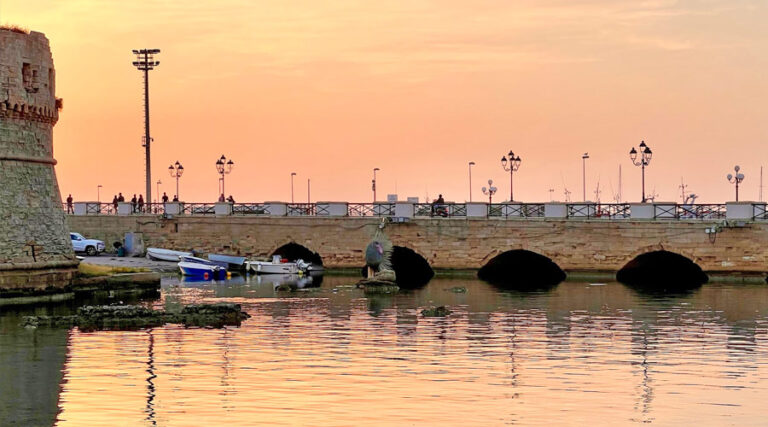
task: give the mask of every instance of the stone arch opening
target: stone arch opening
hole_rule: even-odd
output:
[[[680,254],[664,250],[657,250],[638,255],[617,272],[616,279],[620,282],[638,288],[657,291],[683,291],[697,288],[708,282],[708,276],[694,261]]]
[[[323,265],[322,257],[316,252],[314,252],[307,248],[295,242],[291,242],[281,246],[274,251],[273,251],[271,255],[279,255],[283,258],[292,261],[299,259],[321,266]]]
[[[528,250],[517,249],[503,252],[490,260],[478,271],[478,278],[503,288],[515,290],[541,290],[550,289],[566,279],[566,274],[559,266],[548,257]]]
[[[397,285],[402,288],[414,288],[422,286],[428,283],[434,276],[434,272],[426,258],[408,247],[396,245],[392,247],[392,254],[390,260],[392,267],[394,271]],[[363,267],[361,271],[364,278],[367,274],[367,268]]]

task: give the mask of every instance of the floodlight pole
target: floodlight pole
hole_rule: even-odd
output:
[[[149,81],[148,72],[158,65],[160,61],[154,61],[153,55],[159,53],[160,49],[142,49],[132,51],[137,57],[133,64],[138,70],[143,71],[144,83],[144,99],[145,121],[145,133],[144,137],[146,177],[146,200],[151,202],[151,186],[152,182],[151,178],[150,145],[151,141],[150,132],[149,105]]]

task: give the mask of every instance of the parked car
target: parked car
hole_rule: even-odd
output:
[[[91,239],[87,239],[79,233],[70,232],[70,236],[73,247],[75,252],[85,252],[89,256],[93,256],[97,255],[105,250],[105,245],[103,241]]]

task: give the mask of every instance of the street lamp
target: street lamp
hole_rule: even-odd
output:
[[[291,172],[291,202],[293,205],[294,201],[294,176],[298,175],[297,174],[296,172]]]
[[[100,188],[102,188],[102,186],[103,185],[99,184],[97,186],[97,203],[100,203]]]
[[[379,168],[374,168],[373,171],[372,189],[373,193],[373,201],[375,204],[376,200],[376,172],[380,170]]]
[[[176,179],[176,199],[179,200],[179,179],[182,175],[184,171],[183,166],[177,161],[172,165],[168,168],[171,177]]]
[[[639,146],[637,151],[633,146],[629,154],[632,162],[635,166],[641,166],[642,176],[642,197],[641,202],[644,203],[646,202],[644,187],[644,172],[645,168],[650,162],[652,157],[652,153],[649,147],[645,144],[642,140]],[[638,159],[638,151],[640,154],[640,159]]]
[[[515,157],[514,153],[510,150],[509,154],[508,152],[509,159],[508,161],[506,156],[503,156],[501,160],[502,166],[504,170],[510,172],[510,202],[514,201],[513,194],[513,173],[517,171],[520,167],[521,159],[519,156]],[[509,165],[509,167],[506,166]]]
[[[158,203],[159,203],[160,198],[159,193],[159,185],[163,183],[159,180],[156,183],[156,197],[155,202]]]
[[[145,155],[146,191],[147,202],[151,202],[151,178],[150,155],[150,143],[153,140],[150,135],[149,93],[149,71],[158,66],[160,62],[154,60],[154,55],[160,53],[160,49],[142,49],[138,50],[132,50],[132,53],[136,55],[136,61],[131,62],[138,70],[143,71],[144,83],[144,107],[145,129],[144,141]]]
[[[223,154],[221,158],[216,161],[216,167],[217,171],[221,176],[220,181],[221,179],[221,194],[223,195],[226,193],[224,183],[225,185],[225,175],[231,173],[234,164],[232,160],[228,160]]]
[[[471,172],[472,170],[472,166],[475,165],[475,162],[471,161],[468,163],[469,171],[469,201],[472,202],[472,176]]]
[[[589,157],[588,153],[584,153],[582,157],[583,163],[583,201],[586,202],[586,193],[585,174],[585,165],[586,161]]]
[[[737,164],[734,168],[736,174],[734,175],[730,174],[726,175],[729,182],[735,184],[736,202],[740,201],[739,200],[739,195],[738,191],[739,185],[745,178],[744,174],[740,173],[739,174],[740,168]]]
[[[483,195],[484,194],[489,196],[489,205],[492,204],[492,199],[493,195],[497,192],[498,189],[492,185],[494,180],[490,179],[488,181],[489,188],[483,187],[482,188]]]

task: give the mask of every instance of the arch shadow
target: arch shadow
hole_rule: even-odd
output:
[[[322,257],[318,253],[311,250],[302,245],[295,242],[290,242],[279,247],[272,252],[270,256],[279,255],[283,258],[292,261],[299,259],[321,266],[323,265]]]
[[[554,262],[549,258],[538,253],[522,249],[516,249],[503,252],[488,261],[477,273],[478,278],[506,290],[531,291],[552,289],[566,278],[566,273]]]
[[[616,280],[643,293],[656,294],[685,293],[699,288],[709,280],[707,274],[692,260],[685,256],[661,249],[643,253],[634,258],[618,271],[616,275]]]
[[[395,273],[396,282],[399,287],[405,289],[414,289],[426,285],[434,276],[434,272],[426,258],[408,247],[396,245],[392,247],[392,253],[390,262]],[[364,278],[367,274],[367,267],[362,267],[361,272]]]

